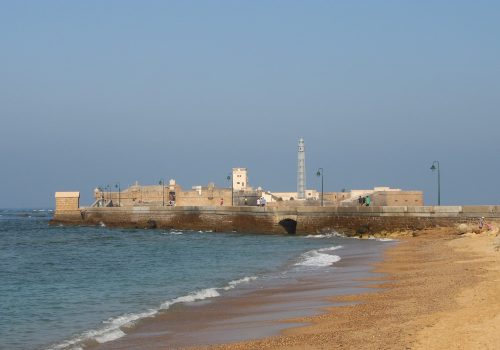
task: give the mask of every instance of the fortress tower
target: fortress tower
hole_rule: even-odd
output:
[[[305,199],[306,181],[305,158],[305,152],[304,139],[300,138],[298,142],[298,158],[297,181],[297,199]]]

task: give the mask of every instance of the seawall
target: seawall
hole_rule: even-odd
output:
[[[484,216],[487,221],[500,222],[500,206],[420,206],[352,207],[307,207],[285,208],[259,207],[174,207],[142,206],[140,207],[123,207],[79,208],[75,210],[56,210],[51,224],[84,225],[95,225],[104,224],[109,227],[154,228],[195,230],[211,230],[217,232],[232,232],[274,234],[314,234],[336,230],[348,234],[371,234],[409,230],[416,231],[436,227],[455,227],[461,223],[477,225],[479,218]]]

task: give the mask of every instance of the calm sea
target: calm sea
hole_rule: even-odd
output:
[[[282,276],[284,272],[305,273],[311,270],[319,271],[336,264],[345,256],[380,253],[386,242],[349,239],[330,234],[303,237],[291,236],[156,230],[112,229],[104,227],[78,227],[48,226],[53,211],[44,209],[14,210],[0,209],[0,349],[83,349],[86,341],[93,339],[101,343],[117,339],[124,335],[122,329],[141,318],[153,316],[160,310],[167,310],[171,305],[205,299],[223,297],[225,292],[262,280]]]

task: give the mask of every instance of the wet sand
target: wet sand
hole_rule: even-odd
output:
[[[308,317],[321,314],[324,308],[335,305],[344,305],[344,302],[333,302],[332,296],[366,292],[373,289],[363,288],[367,278],[374,279],[370,282],[375,284],[379,276],[373,272],[372,262],[381,260],[383,249],[395,243],[383,243],[371,241],[364,244],[357,244],[343,252],[342,259],[332,266],[319,268],[315,267],[296,270],[292,268],[269,276],[264,276],[250,283],[241,285],[237,288],[223,293],[222,297],[184,304],[176,304],[152,318],[144,319],[126,331],[127,335],[114,341],[101,344],[87,344],[90,348],[102,350],[133,349],[177,349],[192,346],[203,346],[207,344],[220,344],[275,336],[285,329],[305,325],[303,321],[288,321],[288,319]]]
[[[326,309],[326,313],[322,315],[290,320],[297,322],[311,322],[309,326],[287,329],[280,336],[248,342],[206,347],[212,349],[441,349],[498,349],[500,345],[500,255],[498,251],[500,243],[494,234],[487,234],[458,236],[448,230],[437,230],[424,233],[417,237],[404,238],[400,244],[386,251],[384,262],[377,265],[377,271],[387,273],[386,280],[378,285],[379,293],[335,297],[334,301],[356,302],[356,304]]]
[[[136,331],[117,341],[104,344],[98,349],[172,349],[195,345],[192,349],[214,349],[221,350],[244,349],[497,349],[500,345],[500,242],[494,233],[458,235],[454,230],[443,229],[423,232],[415,237],[402,237],[400,243],[386,250],[383,261],[374,265],[376,275],[360,277],[360,281],[351,285],[345,280],[345,291],[352,287],[352,293],[337,294],[332,281],[323,281],[317,276],[299,281],[293,286],[268,288],[248,294],[244,293],[222,298],[216,302],[183,307],[176,312],[175,308],[162,316],[163,320],[144,321]],[[165,331],[165,322],[169,322],[169,317],[173,317],[180,328],[174,331],[175,337]],[[365,285],[363,292],[357,294],[359,285]],[[245,339],[256,337],[260,339],[241,341],[241,335]],[[348,265],[349,261],[340,261]]]

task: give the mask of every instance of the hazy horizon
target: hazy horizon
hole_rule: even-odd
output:
[[[237,2],[225,1],[198,2],[182,1],[94,1],[76,2],[54,1],[0,2],[0,124],[0,208],[54,207],[54,191],[81,191],[81,204],[90,204],[94,187],[120,182],[123,189],[137,181],[142,184],[157,184],[159,179],[175,179],[184,188],[211,183],[227,187],[226,177],[233,167],[247,167],[251,186],[277,191],[296,191],[297,141],[301,136],[305,139],[308,188],[320,189],[320,180],[314,175],[320,166],[324,169],[325,192],[384,186],[424,191],[425,204],[437,203],[437,178],[430,168],[434,160],[440,160],[442,204],[500,204],[498,145],[500,98],[500,24],[498,17],[500,3],[490,1],[380,2],[276,1]]]

